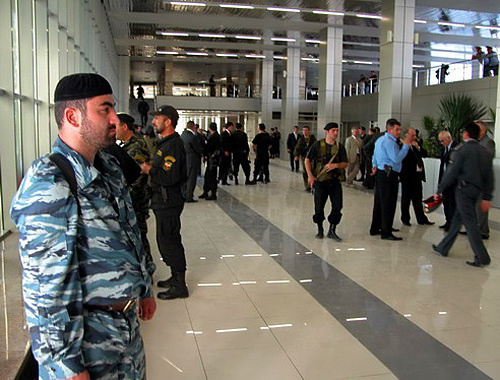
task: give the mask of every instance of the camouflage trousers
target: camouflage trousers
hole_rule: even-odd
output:
[[[146,380],[146,370],[145,353],[138,320],[135,307],[125,314],[121,312],[93,311],[84,310],[84,334],[81,349],[86,369],[88,370],[91,379],[108,380]],[[49,368],[39,366],[39,379],[55,379]]]

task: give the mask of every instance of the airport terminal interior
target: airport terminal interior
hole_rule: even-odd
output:
[[[485,70],[483,62],[472,58],[476,46],[500,48],[500,7],[497,0],[483,0],[475,3],[459,0],[351,0],[321,1],[280,0],[182,1],[142,0],[1,0],[0,31],[4,37],[0,42],[0,111],[2,118],[0,145],[0,379],[15,379],[30,343],[24,314],[17,231],[9,215],[10,202],[32,160],[49,152],[58,130],[53,117],[53,93],[59,78],[74,72],[97,72],[112,83],[117,111],[128,112],[139,122],[137,87],[145,88],[144,99],[152,109],[165,104],[176,106],[181,116],[177,130],[180,134],[190,119],[206,129],[209,123],[242,122],[251,140],[260,121],[281,131],[281,154],[270,163],[270,183],[246,186],[240,173],[240,185],[219,186],[218,200],[187,203],[182,214],[182,237],[186,252],[189,298],[158,302],[155,319],[142,323],[149,379],[493,379],[500,379],[500,249],[500,183],[496,182],[494,205],[489,214],[490,237],[484,241],[492,260],[488,267],[476,268],[464,264],[474,258],[466,235],[459,235],[448,257],[437,256],[432,249],[446,234],[438,227],[445,222],[442,207],[427,215],[434,225],[418,225],[412,212],[412,226],[401,225],[399,201],[393,224],[403,241],[388,241],[369,234],[374,193],[356,181],[354,186],[343,186],[343,216],[337,232],[343,241],[315,238],[313,195],[305,191],[301,172],[290,171],[285,142],[294,125],[309,126],[318,138],[324,137],[323,125],[332,120],[341,124],[341,142],[349,135],[351,126],[384,126],[388,114],[400,119],[404,127],[418,127],[427,139],[421,120],[424,114],[439,118],[439,97],[460,92],[480,99],[487,110],[481,118],[489,125],[491,137],[499,144],[500,89],[497,72]],[[150,242],[157,267],[153,282],[167,278],[170,272],[162,262],[155,241],[156,224],[152,215],[148,220]],[[423,196],[436,192],[438,157],[424,160],[428,175]],[[494,158],[495,178],[500,178],[500,160]],[[202,193],[203,179],[200,175],[194,198]],[[439,69],[448,64],[447,74]]]

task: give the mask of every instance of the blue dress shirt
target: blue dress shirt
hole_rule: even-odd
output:
[[[403,145],[402,149],[398,146],[396,138],[389,134],[390,133],[386,133],[376,141],[374,155],[372,161],[374,166],[379,170],[384,170],[386,166],[390,166],[394,171],[399,173],[401,170],[403,160],[406,156],[409,150],[409,145]]]

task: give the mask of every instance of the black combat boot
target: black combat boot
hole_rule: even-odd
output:
[[[205,198],[205,200],[217,200],[216,191],[212,191],[212,194]]]
[[[176,274],[176,272],[172,269],[171,268],[171,273],[172,273],[171,277],[166,280],[164,280],[158,281],[157,286],[162,288],[166,288],[167,289],[171,287],[174,280],[173,280]]]
[[[317,238],[322,239],[324,236],[324,232],[323,225],[322,223],[318,223],[317,225],[318,231],[316,235],[314,236]]]
[[[234,185],[239,185],[239,182],[238,177],[234,177]]]
[[[247,177],[245,183],[245,185],[255,185],[256,183],[255,181],[251,181],[249,177]]]
[[[208,193],[204,191],[198,198],[204,199],[208,197]]]
[[[329,230],[327,234],[327,237],[334,240],[339,242],[343,240],[337,235],[335,229],[336,231],[336,225],[332,224],[330,224]]]
[[[179,298],[185,298],[189,297],[189,292],[185,280],[185,272],[175,272],[172,276],[171,286],[167,291],[161,292],[157,294],[158,298],[162,300],[167,300]]]

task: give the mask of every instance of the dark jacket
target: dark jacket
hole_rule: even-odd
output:
[[[246,133],[240,130],[236,130],[232,135],[232,146],[233,152],[243,152],[247,154],[249,153],[248,137]]]
[[[232,152],[233,148],[233,143],[232,136],[228,130],[226,130],[221,133],[222,149],[225,152]]]
[[[301,136],[301,134],[299,133],[297,133],[297,137],[296,138],[293,132],[289,134],[287,140],[287,149],[288,149],[293,153],[295,147],[297,143],[297,142]]]
[[[428,156],[427,151],[423,148],[418,149],[413,146],[411,146],[405,158],[403,159],[401,173],[400,172],[401,181],[408,181],[419,180],[425,182],[425,169],[424,165],[423,158]],[[417,165],[422,170],[420,171],[417,170]]]
[[[450,161],[453,149],[457,147],[458,146],[458,142],[454,140],[453,140],[450,145],[450,149],[446,154],[446,149],[443,149],[442,154],[441,152],[440,164],[438,182],[439,183],[441,182],[446,169],[450,163]]]

